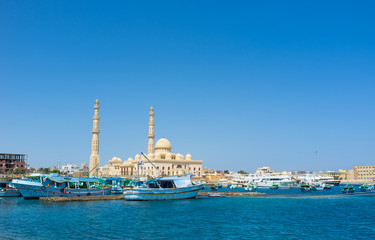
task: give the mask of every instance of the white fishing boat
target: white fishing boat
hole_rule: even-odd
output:
[[[184,199],[195,198],[200,190],[204,189],[204,184],[194,184],[191,180],[194,174],[188,174],[184,175],[175,176],[167,177],[161,177],[152,179],[141,185],[130,189],[124,189],[123,193],[125,200],[136,200],[140,201],[159,200],[169,200]]]
[[[125,200],[145,201],[156,200],[168,200],[187,199],[196,197],[199,191],[203,189],[205,184],[201,184],[192,182],[193,174],[186,174],[184,175],[173,176],[163,177],[157,177],[146,182],[138,185],[132,188],[124,189],[123,193]],[[151,161],[142,153],[143,156],[157,169]],[[137,164],[138,166],[143,165],[143,161]],[[159,175],[158,170],[157,173]]]

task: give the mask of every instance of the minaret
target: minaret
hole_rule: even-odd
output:
[[[148,154],[153,153],[155,152],[154,145],[154,136],[155,138],[154,131],[154,114],[153,107],[151,106],[149,114],[150,118],[149,126],[149,130],[148,139],[149,139],[148,144]]]
[[[100,108],[98,98],[95,102],[94,109],[95,111],[93,119],[92,141],[92,147],[90,159],[89,174],[90,177],[98,175],[96,169],[99,168],[100,164],[99,149],[99,132],[100,134],[99,125],[99,121],[100,119],[99,114],[99,110]]]

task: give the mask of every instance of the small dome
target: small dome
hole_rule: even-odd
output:
[[[167,139],[163,138],[162,138],[158,140],[155,145],[155,152],[171,152],[172,148],[171,144],[170,143]]]
[[[141,155],[141,159],[143,160],[147,160],[146,159],[144,155]]]
[[[191,154],[187,154],[185,159],[188,160],[192,160],[192,158]]]
[[[131,158],[128,158],[128,161],[133,161],[133,158],[129,157]]]
[[[122,160],[121,159],[117,157],[113,157],[112,160],[109,161],[109,163],[116,164],[122,164]]]
[[[184,158],[182,154],[178,153],[177,155],[176,153],[176,160],[184,160]]]
[[[138,153],[135,157],[135,160],[138,160],[136,161],[141,160],[141,157]]]
[[[167,153],[165,157],[165,159],[170,160],[172,159],[172,154],[171,153]]]
[[[100,100],[96,99],[95,104],[98,105],[99,105],[99,101]]]

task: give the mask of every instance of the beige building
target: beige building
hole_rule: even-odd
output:
[[[354,171],[354,178],[359,180],[366,179],[375,179],[375,166],[354,166],[353,173]]]
[[[147,157],[158,169],[160,176],[167,176],[184,174],[189,173],[194,173],[196,177],[200,178],[202,175],[202,160],[192,160],[192,156],[188,154],[185,156],[180,153],[172,153],[172,146],[168,139],[162,138],[157,141],[154,146],[154,114],[153,107],[151,107],[149,115],[150,116],[148,140],[148,152]],[[157,170],[146,159],[143,155],[138,154],[133,158],[129,158],[128,160],[124,161],[117,157],[112,158],[109,163],[101,168],[101,175],[105,177],[134,177],[138,175],[142,177],[149,175],[156,177],[157,175]]]

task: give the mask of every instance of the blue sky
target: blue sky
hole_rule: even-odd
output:
[[[91,149],[91,133],[94,100],[98,97],[100,101],[100,153],[102,166],[115,156],[125,159],[147,150],[148,110],[151,105],[155,107],[156,138],[165,137],[171,141],[174,153],[191,153],[194,159],[202,160],[207,168],[254,171],[260,166],[269,166],[276,170],[331,170],[375,163],[375,16],[373,12],[375,5],[372,1],[353,2],[349,1],[287,1],[252,2],[248,1],[165,1],[161,3],[153,1],[0,1],[0,110],[0,152],[28,153],[31,166],[54,166],[58,160],[74,163],[88,162]],[[318,161],[314,155],[314,150],[318,150]]]

